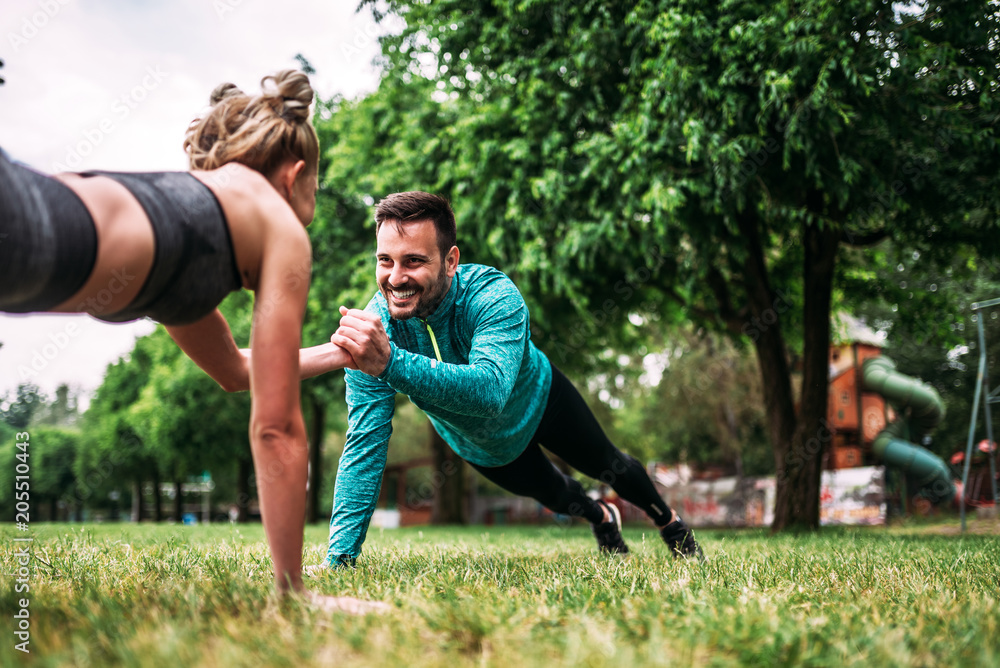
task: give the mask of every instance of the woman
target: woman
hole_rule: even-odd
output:
[[[192,172],[138,173],[90,172],[49,177],[13,163],[0,154],[0,312],[85,312],[105,321],[122,322],[147,316],[163,324],[178,346],[227,391],[251,390],[250,438],[263,521],[274,564],[278,592],[302,591],[301,566],[308,453],[299,399],[299,379],[353,364],[350,355],[331,343],[299,351],[303,316],[310,279],[311,246],[305,229],[314,216],[319,152],[317,135],[307,120],[314,93],[305,74],[287,69],[262,80],[263,94],[250,97],[229,83],[213,91],[210,111],[190,124],[184,143]],[[228,293],[243,288],[256,292],[250,350],[238,350],[226,321],[216,307]],[[363,602],[325,597],[311,597],[325,607],[363,609]]]

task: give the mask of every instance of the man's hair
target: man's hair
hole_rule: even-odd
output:
[[[392,222],[401,232],[404,222],[431,221],[435,227],[438,246],[443,259],[451,248],[457,244],[457,236],[454,215],[448,200],[440,196],[420,191],[412,191],[391,194],[380,201],[375,209],[376,235],[384,222]]]

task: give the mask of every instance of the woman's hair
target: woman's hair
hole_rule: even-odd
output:
[[[308,170],[318,167],[318,138],[308,119],[310,107],[314,94],[307,76],[300,71],[288,69],[263,78],[261,82],[262,94],[251,97],[231,83],[220,84],[210,96],[211,110],[191,123],[185,136],[184,149],[188,156],[191,170],[212,170],[231,162],[241,163],[267,176],[287,160],[304,160]]]

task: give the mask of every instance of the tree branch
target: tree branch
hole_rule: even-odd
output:
[[[889,231],[885,229],[862,233],[860,232],[853,232],[845,228],[841,232],[840,241],[845,244],[856,247],[862,247],[874,245],[889,237],[890,235]]]

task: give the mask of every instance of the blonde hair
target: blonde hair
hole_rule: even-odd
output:
[[[309,108],[314,96],[308,77],[302,72],[289,69],[264,77],[261,82],[262,93],[251,98],[231,83],[220,84],[212,93],[210,99],[211,109],[203,116],[192,121],[185,135],[184,149],[188,156],[191,170],[212,170],[231,162],[240,163],[268,176],[286,160],[304,160],[308,169],[318,168],[319,147],[316,132],[309,122]]]

